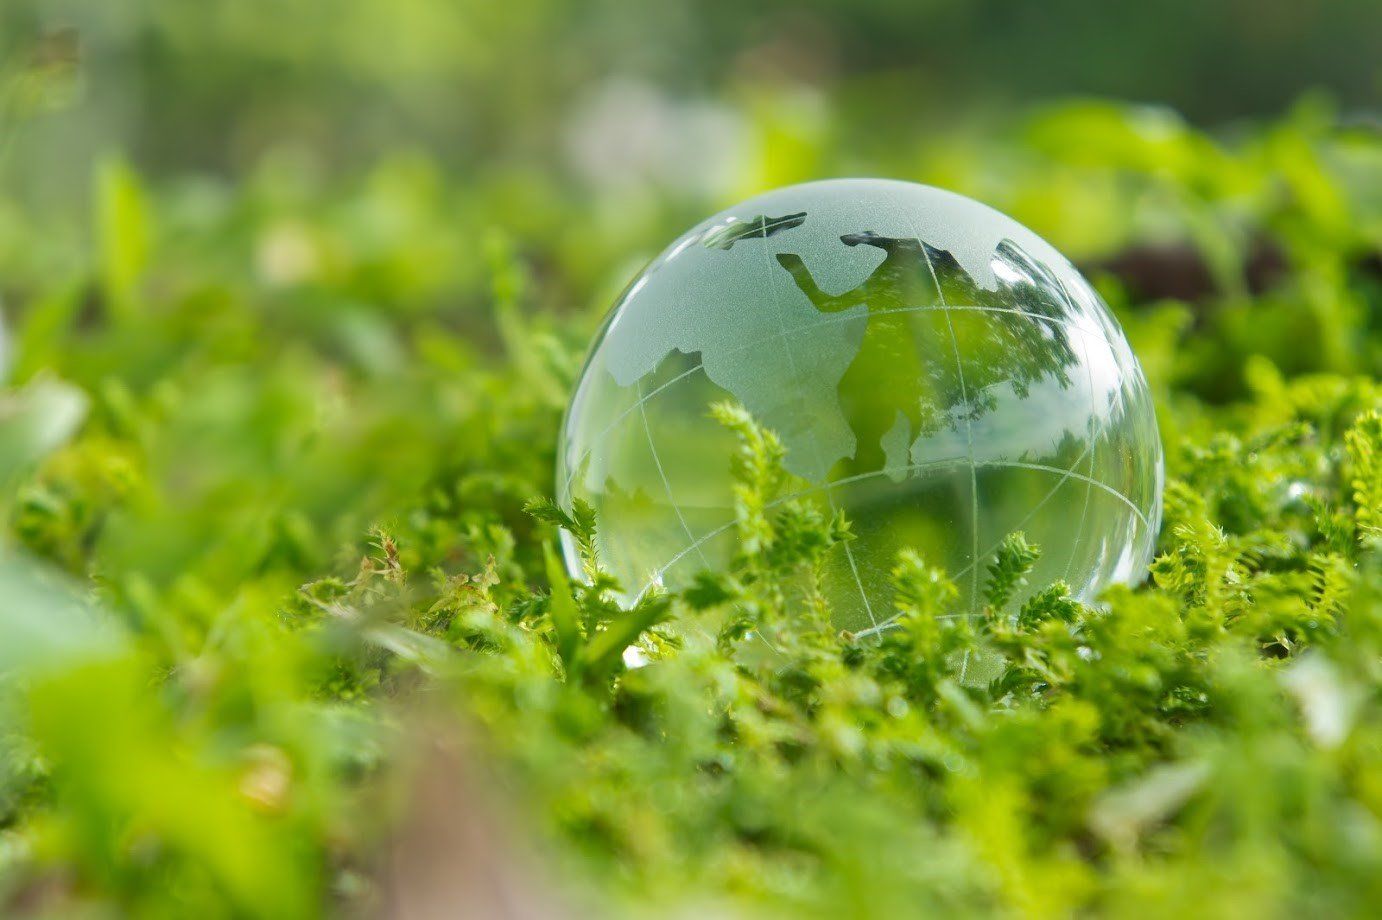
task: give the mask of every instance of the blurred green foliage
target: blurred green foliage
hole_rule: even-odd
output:
[[[890,78],[886,63],[907,55],[902,4],[855,16],[827,4],[808,5],[842,40],[826,75],[759,69],[727,48],[766,48],[778,4],[750,12],[681,6],[456,5],[416,4],[302,4],[281,29],[264,29],[264,3],[6,6],[1,94],[0,293],[6,308],[8,384],[0,398],[0,504],[6,536],[0,575],[0,895],[6,916],[284,916],[381,911],[428,892],[400,887],[398,864],[435,860],[456,883],[433,896],[483,908],[463,867],[524,858],[498,839],[485,855],[423,837],[417,810],[463,826],[490,808],[537,841],[557,901],[577,912],[709,911],[752,914],[1370,914],[1382,896],[1382,575],[1379,565],[1382,334],[1382,144],[1375,129],[1310,96],[1269,121],[1206,133],[1165,109],[1096,102],[1044,103],[1005,118],[954,119],[950,131],[902,107],[926,71]],[[596,558],[576,585],[550,559],[554,525],[589,530],[548,504],[557,421],[600,312],[643,258],[714,207],[774,184],[854,172],[946,185],[1010,212],[1082,263],[1120,315],[1156,391],[1170,464],[1166,523],[1150,584],[1088,610],[1051,585],[1014,611],[1005,602],[1039,550],[1015,535],[992,562],[986,615],[948,619],[954,587],[913,553],[895,569],[902,627],[878,641],[836,634],[816,586],[816,563],[848,526],[807,503],[772,504],[784,484],[771,434],[730,406],[719,414],[741,437],[739,508],[745,550],[733,569],[625,612],[608,601]],[[420,781],[434,735],[460,737],[483,779],[454,777],[459,804]],[[575,99],[556,90],[596,79],[577,66],[605,48],[632,74]],[[701,69],[662,62],[629,37],[655,25]],[[1357,29],[1296,48],[1349,67]],[[1343,30],[1370,9],[1338,2],[1311,14]],[[954,21],[992,25],[992,5],[937,5]],[[1118,46],[1091,38],[1090,68],[1125,81],[1106,61]],[[977,60],[1004,56],[1018,33],[994,29]],[[1239,104],[1226,94],[1200,114]]]

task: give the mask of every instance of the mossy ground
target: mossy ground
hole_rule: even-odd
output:
[[[449,180],[423,156],[396,156],[354,181],[330,182],[291,160],[270,161],[242,184],[150,178],[113,159],[99,172],[90,224],[69,232],[42,215],[0,210],[12,366],[0,437],[7,552],[0,637],[6,719],[0,759],[0,864],[7,914],[287,917],[448,903],[490,912],[502,898],[532,913],[991,914],[1370,915],[1382,901],[1382,425],[1379,418],[1378,142],[1310,107],[1223,145],[1176,122],[1110,106],[1071,106],[1035,117],[1020,135],[986,140],[990,166],[961,175],[939,162],[915,172],[1004,206],[1080,257],[1121,316],[1157,394],[1169,462],[1166,519],[1150,581],[1090,610],[1052,585],[1016,610],[1005,601],[1037,551],[1015,535],[993,561],[984,617],[945,618],[954,587],[914,554],[896,563],[901,628],[877,640],[839,634],[815,588],[815,564],[848,526],[806,503],[768,504],[787,487],[772,436],[729,405],[719,415],[741,435],[739,514],[744,553],[734,568],[624,612],[604,598],[597,559],[588,559],[593,586],[571,585],[550,555],[559,514],[549,503],[556,426],[585,344],[633,249],[652,249],[686,223],[690,204],[670,201],[638,220],[601,224],[581,197]],[[993,681],[960,680],[957,663],[975,655],[995,663]],[[1188,260],[1205,282],[1180,291],[1156,288]],[[1093,252],[1090,226],[1119,241],[1117,259]],[[850,160],[822,140],[817,168]]]

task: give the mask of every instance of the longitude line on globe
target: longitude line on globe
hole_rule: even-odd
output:
[[[1068,585],[1077,553],[1081,551],[1088,515],[1091,495],[1093,487],[1086,482],[1086,494],[1075,538],[1071,545],[1071,549],[1063,578]],[[1096,412],[1090,436],[1090,440],[1085,452],[1088,456],[1088,473],[1091,477],[1095,469],[1095,459],[1093,451],[1103,433],[1099,418]],[[1096,393],[1090,356],[1088,339],[1081,339],[1085,357],[1085,364],[1088,377],[1090,398],[1094,399]],[[1061,283],[1062,294],[1070,301],[1069,296]],[[1072,466],[1078,465],[1078,459]]]
[[[663,484],[669,503],[688,538],[692,540],[703,563],[708,567],[709,563],[699,545],[694,543],[696,536],[692,531],[684,515],[673,494],[669,478],[654,443],[649,422],[645,408],[646,402],[642,397],[642,384],[640,380],[637,384],[639,397],[639,405],[649,449]]]
[[[645,395],[639,387],[640,395],[636,402],[621,412],[595,436],[594,441],[596,444],[613,431],[617,425],[636,410],[641,409],[647,402],[660,393],[686,377],[703,368],[703,364],[698,364],[656,387]],[[568,491],[581,466],[593,452],[594,448],[590,447],[584,451],[568,473],[564,488]]]
[[[973,417],[967,414],[966,421],[970,476],[971,518],[971,585],[970,604],[972,609],[978,604],[978,516],[977,473],[973,436]],[[941,285],[928,251],[914,224],[913,232],[934,282],[938,298],[945,309],[944,313],[952,341],[962,402],[968,411],[968,398],[957,335],[954,330],[952,314],[948,308]],[[960,672],[960,681],[965,679],[970,658],[970,651],[966,650]]]
[[[859,592],[860,597],[871,623],[876,625],[877,621],[867,594],[863,587],[857,563],[848,539],[842,545],[847,562]],[[777,319],[779,331],[778,336],[782,339],[784,353],[788,359],[793,379],[797,376],[796,362],[791,350],[789,332],[780,314]],[[773,260],[765,241],[763,250],[767,273],[767,283],[775,305],[777,302],[776,286],[777,276],[773,268]],[[832,514],[836,514],[837,508],[829,483],[824,492]],[[811,447],[814,459],[820,464],[819,444],[812,440]],[[761,236],[766,241],[767,235],[766,229]]]

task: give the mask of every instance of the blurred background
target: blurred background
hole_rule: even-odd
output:
[[[903,2],[658,2],[527,0],[511,3],[348,0],[212,0],[194,5],[165,0],[94,4],[73,0],[11,0],[0,13],[0,56],[7,80],[3,111],[7,199],[49,214],[85,205],[95,159],[118,150],[155,176],[245,181],[277,164],[301,188],[359,174],[389,160],[454,178],[504,200],[517,227],[541,223],[558,201],[585,195],[635,222],[650,202],[683,203],[692,211],[770,183],[849,172],[925,175],[971,186],[978,165],[966,144],[977,133],[1015,134],[1051,100],[1107,98],[1150,107],[1138,125],[1169,143],[1184,118],[1190,125],[1233,134],[1255,119],[1278,116],[1308,96],[1340,123],[1373,125],[1382,84],[1376,46],[1382,15],[1370,0],[1170,2],[1129,7],[1069,0],[1033,6],[991,0]],[[1117,137],[1047,130],[1027,140],[1060,159],[1104,158]],[[472,218],[462,211],[451,222],[463,228]]]
[[[1370,0],[1171,2],[1129,8],[1072,0],[1035,6],[997,2],[656,2],[523,0],[511,3],[345,0],[82,3],[77,0],[11,0],[0,12],[0,291],[21,299],[45,278],[82,269],[101,233],[91,207],[128,177],[153,176],[165,204],[121,245],[126,257],[176,273],[178,250],[200,239],[272,284],[331,289],[373,277],[396,310],[463,310],[484,285],[474,243],[497,226],[524,248],[548,304],[598,309],[641,261],[699,217],[765,187],[836,175],[882,175],[931,182],[975,196],[1031,225],[1087,268],[1109,261],[1138,296],[1189,296],[1261,285],[1285,260],[1277,245],[1262,246],[1285,195],[1310,198],[1316,223],[1348,236],[1351,256],[1360,236],[1376,239],[1375,137],[1382,72],[1375,49],[1382,13]],[[1131,241],[1195,249],[1162,253],[1128,252]]]
[[[1294,183],[1340,223],[1359,218],[1382,192],[1358,173],[1375,166],[1355,138],[1375,136],[1382,74],[1375,48],[1382,15],[1369,0],[1172,2],[1130,7],[1072,1],[1033,6],[998,2],[656,2],[523,0],[515,3],[343,0],[84,3],[13,0],[0,11],[0,184],[0,286],[30,290],[41,279],[79,268],[100,227],[88,220],[104,163],[156,178],[169,203],[139,234],[160,262],[214,224],[219,253],[253,259],[262,279],[294,283],[392,271],[391,308],[458,306],[480,277],[472,243],[496,226],[540,254],[532,263],[551,301],[582,306],[605,299],[638,262],[704,214],[766,187],[834,175],[885,175],[931,182],[973,195],[1018,217],[1086,265],[1124,253],[1130,240],[1194,244],[1200,258],[1161,270],[1127,259],[1118,267],[1135,282],[1161,277],[1147,294],[1179,294],[1232,284],[1244,266],[1255,283],[1281,262],[1280,253],[1253,248],[1282,183]],[[1328,143],[1328,169],[1355,201],[1324,201],[1332,193],[1291,156]],[[1285,119],[1292,136],[1263,139],[1262,123]],[[310,223],[335,208],[327,229],[314,233]]]
[[[851,153],[862,166],[904,137],[939,143],[956,128],[1003,120],[1026,104],[1054,98],[1100,96],[1168,107],[1201,126],[1221,126],[1279,113],[1308,91],[1321,91],[1347,114],[1365,114],[1381,90],[1376,48],[1380,14],[1368,0],[1168,2],[1129,8],[1069,0],[1034,7],[993,0],[847,3],[824,0],[755,3],[526,0],[500,6],[479,2],[332,0],[209,2],[193,6],[168,0],[99,4],[16,0],[0,14],[6,68],[75,69],[65,112],[30,130],[12,156],[19,168],[43,163],[34,193],[59,194],[55,164],[77,171],[94,150],[121,147],[150,169],[239,175],[271,152],[294,148],[328,173],[350,171],[402,148],[424,151],[458,174],[497,167],[598,181],[649,179],[686,189],[726,181],[764,139],[753,132],[756,108],[770,108],[789,126],[851,132]],[[897,150],[887,162],[907,162]]]
[[[874,175],[928,182],[970,195],[1016,217],[1077,261],[1122,319],[1152,384],[1167,446],[1219,430],[1213,407],[1280,391],[1283,375],[1382,371],[1382,5],[1373,0],[1167,0],[1157,3],[786,0],[294,0],[6,0],[0,7],[0,289],[10,387],[0,417],[0,512],[11,544],[88,584],[122,635],[119,673],[72,670],[35,710],[33,738],[0,731],[0,912],[89,896],[120,914],[188,915],[187,904],[235,905],[236,915],[289,916],[368,895],[388,810],[367,781],[399,746],[394,723],[370,708],[426,671],[435,638],[462,645],[443,599],[527,617],[542,571],[541,536],[522,503],[551,489],[555,430],[586,344],[613,298],[647,259],[700,218],[764,188],[829,176]],[[612,876],[660,891],[682,872],[686,826],[705,844],[704,878],[772,885],[751,862],[736,875],[718,863],[724,832],[690,794],[672,801],[684,763],[597,746],[594,714],[555,694],[536,656],[467,687],[465,711],[517,768],[522,797]],[[31,640],[67,662],[62,622],[40,603],[0,619],[0,649],[29,662]],[[819,822],[821,841],[873,840],[881,838],[833,813]],[[453,830],[471,805],[439,794],[433,822]],[[872,898],[892,870],[853,865],[860,898]],[[466,887],[443,858],[429,884]],[[1270,864],[1237,890],[1268,890]],[[401,863],[425,834],[401,834]]]

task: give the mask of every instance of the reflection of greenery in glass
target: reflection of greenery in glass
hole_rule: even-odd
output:
[[[596,509],[604,558],[632,595],[655,583],[680,584],[701,568],[724,566],[734,549],[728,446],[707,410],[726,395],[741,402],[784,440],[787,467],[807,481],[801,490],[848,514],[858,536],[829,563],[829,591],[844,622],[857,628],[886,627],[891,594],[886,575],[903,546],[920,547],[966,587],[965,603],[977,604],[978,565],[1008,532],[1023,528],[1046,547],[1037,578],[1065,578],[1087,599],[1111,581],[1135,579],[1148,558],[1159,512],[1160,445],[1144,380],[1117,326],[1081,277],[1051,248],[1007,218],[968,200],[929,188],[881,181],[836,180],[773,192],[712,218],[672,245],[624,294],[591,356],[568,417],[559,488],[563,501],[586,500]]]

